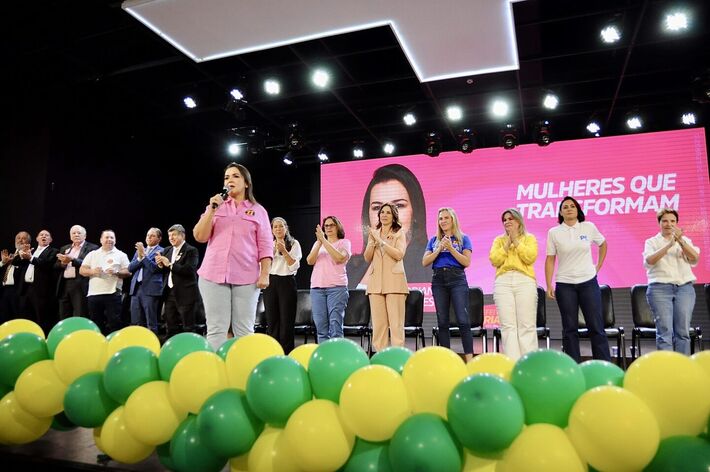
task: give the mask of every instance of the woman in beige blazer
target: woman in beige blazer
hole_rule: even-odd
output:
[[[367,290],[370,302],[373,331],[373,345],[376,351],[380,351],[388,345],[388,328],[392,346],[404,346],[405,299],[409,292],[403,262],[406,249],[406,235],[401,226],[399,220],[397,206],[391,203],[384,203],[379,211],[377,227],[369,229],[368,243],[363,255],[367,263],[372,262],[370,266]]]

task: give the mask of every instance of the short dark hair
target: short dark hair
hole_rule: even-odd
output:
[[[327,219],[331,219],[336,225],[337,231],[337,235],[338,239],[342,239],[345,237],[345,233],[344,228],[342,224],[338,218],[334,216],[327,216],[323,218],[322,222],[322,226],[323,230],[325,227],[325,223]]]
[[[659,224],[664,215],[669,214],[673,214],[676,218],[676,222],[680,221],[679,220],[678,212],[676,210],[669,208],[661,208],[657,213],[657,219]]]
[[[563,223],[564,219],[561,212],[562,206],[566,200],[572,201],[576,208],[578,212],[577,219],[580,222],[585,222],[585,216],[582,210],[580,205],[576,199],[570,196],[566,196],[560,203],[559,207],[558,216],[558,223],[561,224]]]

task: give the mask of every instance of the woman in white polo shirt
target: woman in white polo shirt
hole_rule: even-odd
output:
[[[678,214],[676,210],[664,208],[657,213],[657,218],[661,231],[653,237],[646,240],[643,255],[648,278],[647,300],[651,308],[656,326],[656,344],[658,350],[672,350],[688,355],[690,354],[690,343],[689,328],[696,297],[693,285],[696,279],[690,267],[697,265],[699,258],[699,248],[695,247],[690,239],[684,236],[682,229],[677,226]]]
[[[548,230],[545,270],[548,297],[556,300],[561,313],[563,332],[563,350],[577,362],[581,362],[578,329],[578,313],[581,308],[590,336],[593,358],[610,361],[609,345],[605,333],[602,315],[601,294],[596,275],[602,267],[607,251],[606,240],[593,223],[585,221],[585,216],[579,204],[573,197],[567,196],[561,202],[558,217],[559,225]],[[594,265],[591,249],[592,244],[599,246],[598,262]],[[551,284],[555,268],[555,259],[559,259],[555,285]]]

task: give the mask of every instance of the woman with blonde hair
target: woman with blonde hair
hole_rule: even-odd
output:
[[[433,265],[432,290],[436,309],[440,346],[450,348],[449,324],[449,308],[453,306],[461,336],[465,361],[471,360],[473,352],[473,343],[469,316],[468,295],[468,285],[464,269],[470,265],[472,248],[470,238],[461,232],[456,214],[452,208],[445,207],[438,210],[438,216],[437,235],[429,240],[426,251],[422,259],[422,266]]]
[[[501,218],[505,232],[494,240],[488,257],[496,270],[494,299],[500,321],[503,350],[511,359],[516,360],[527,353],[537,349],[536,317],[537,307],[537,287],[533,265],[537,259],[538,251],[537,241],[534,235],[526,232],[522,215],[515,209],[510,208],[504,211]]]

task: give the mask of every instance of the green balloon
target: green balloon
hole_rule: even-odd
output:
[[[350,457],[341,470],[343,472],[391,472],[392,468],[389,461],[389,448],[388,443],[374,443],[366,441],[358,437]]]
[[[103,384],[110,397],[115,401],[124,405],[131,393],[140,386],[148,382],[161,379],[158,364],[158,358],[150,349],[140,346],[130,346],[119,351],[110,358],[105,368],[103,376]]]
[[[370,364],[375,365],[382,365],[387,366],[395,370],[401,374],[406,363],[413,354],[413,352],[407,348],[396,346],[391,346],[375,354],[370,360]]]
[[[584,375],[575,361],[564,353],[551,350],[538,350],[525,355],[515,364],[510,380],[522,399],[526,416],[526,424],[545,423],[556,425],[563,428],[567,426],[569,413],[577,398],[584,392],[586,387]]]
[[[422,413],[410,417],[401,424],[390,441],[389,452],[390,463],[394,472],[409,472],[413,471],[426,472],[459,472],[463,464],[463,452],[448,424],[440,416],[430,413]]]
[[[104,422],[111,412],[120,405],[110,397],[103,384],[103,374],[100,372],[90,372],[76,379],[67,389],[64,399],[64,411],[68,419],[73,423],[79,426],[90,428],[102,426]]]
[[[216,393],[209,397],[203,405],[196,419],[196,427],[200,437],[200,442],[216,456],[226,458],[241,455],[249,451],[263,430],[264,424],[254,413],[250,407],[245,394],[242,390],[230,388]]]
[[[52,421],[51,428],[58,431],[67,431],[75,429],[77,425],[70,421],[64,412],[60,412],[59,414],[55,415]]]
[[[706,472],[710,470],[710,442],[704,440],[700,438],[691,436],[674,436],[662,440],[656,453],[650,464],[643,470],[646,472]]]
[[[350,375],[358,369],[369,364],[369,358],[363,349],[356,343],[346,338],[333,338],[318,346],[312,355],[308,367],[308,371],[312,389],[316,398],[330,400],[338,404],[342,386]]]
[[[218,472],[223,468],[227,461],[227,457],[221,457],[217,456],[207,448],[198,431],[196,415],[189,415],[178,427],[171,440],[170,445],[170,454],[173,464],[173,470],[180,472]]]
[[[47,346],[50,358],[53,359],[57,347],[62,340],[71,333],[82,330],[90,330],[100,333],[100,330],[96,324],[90,319],[82,317],[69,317],[59,322],[52,328],[47,337]]]
[[[166,469],[171,470],[175,470],[175,466],[170,453],[170,441],[169,441],[156,447],[156,453],[160,462]]]
[[[170,376],[176,364],[184,357],[188,354],[199,351],[206,351],[213,352],[206,339],[195,333],[186,333],[178,334],[170,338],[161,348],[158,362],[162,379],[166,381],[170,381]]]
[[[226,361],[226,357],[228,352],[232,345],[236,342],[237,338],[232,337],[228,339],[218,348],[217,353],[222,359]]]
[[[580,367],[585,379],[586,391],[598,386],[614,386],[623,387],[624,371],[619,367],[611,362],[600,360],[591,360],[581,363]]]
[[[23,332],[10,335],[0,340],[0,383],[7,387],[14,388],[16,380],[19,376],[26,368],[35,363],[49,358],[47,347],[45,340],[36,334]]]
[[[466,378],[457,385],[450,394],[447,405],[447,417],[452,430],[462,445],[478,455],[485,455],[500,452],[508,447],[523,429],[525,416],[522,400],[515,389],[509,383],[498,376],[489,374],[477,374]]]
[[[246,395],[250,406],[256,415],[264,422],[276,427],[283,428],[291,415],[299,406],[312,399],[312,392],[308,374],[301,364],[296,360],[286,356],[275,356],[264,360],[257,365],[248,377]]]

